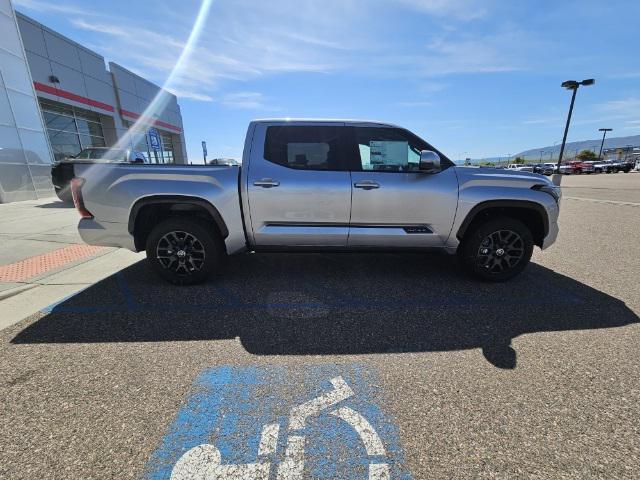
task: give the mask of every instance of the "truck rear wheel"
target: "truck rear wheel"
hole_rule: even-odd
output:
[[[484,280],[498,282],[509,280],[519,274],[529,263],[533,249],[533,235],[527,226],[518,220],[508,217],[498,217],[481,224],[468,235],[461,246],[462,260],[466,269],[473,275]]]
[[[57,197],[62,201],[68,203],[72,203],[73,201],[72,195],[69,187],[63,189],[56,187],[55,188],[55,192]]]
[[[149,234],[146,245],[146,251],[147,259],[158,274],[171,283],[178,285],[190,285],[203,282],[215,271],[221,266],[222,256],[222,248],[214,233],[205,223],[196,219],[172,217],[158,224]]]

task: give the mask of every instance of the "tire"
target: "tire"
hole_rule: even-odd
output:
[[[189,218],[172,217],[163,221],[153,228],[147,239],[146,248],[147,259],[151,266],[162,278],[175,285],[191,285],[204,282],[210,275],[221,267],[223,254],[222,240],[212,228],[200,220]]]
[[[527,226],[518,220],[508,217],[498,217],[487,221],[478,226],[466,236],[461,247],[463,265],[469,273],[478,278],[486,281],[501,282],[511,279],[523,271],[530,261],[534,246],[532,233]],[[507,245],[512,245],[511,252]]]
[[[69,188],[65,189],[63,189],[55,188],[55,192],[57,197],[62,201],[66,203],[73,203],[73,198],[71,192]]]

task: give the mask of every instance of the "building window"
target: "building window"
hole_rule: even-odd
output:
[[[162,147],[162,159],[163,163],[174,163],[175,161],[173,138],[171,134],[161,133]]]
[[[131,147],[134,150],[143,154],[148,162],[154,164],[174,163],[175,159],[173,139],[173,135],[159,131],[161,139],[161,148],[155,151],[151,148],[147,129],[142,131],[145,127],[141,126],[137,127],[135,131],[131,130],[135,124],[131,122],[124,120],[123,125],[131,131],[130,136],[130,140]]]
[[[105,143],[103,129],[99,115],[93,112],[39,98],[40,105],[47,129],[48,136],[53,150],[55,161],[60,161],[66,157],[75,156],[83,149],[91,147],[105,147]]]

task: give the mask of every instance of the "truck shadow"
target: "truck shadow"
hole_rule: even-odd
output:
[[[53,200],[52,202],[44,204],[36,205],[37,208],[41,208],[48,209],[52,208],[57,209],[74,209],[75,207],[73,203],[71,202],[64,202],[61,200]]]
[[[153,342],[232,339],[238,337],[247,351],[257,355],[312,355],[389,353],[456,350],[481,348],[487,360],[499,368],[515,368],[516,353],[511,346],[512,339],[526,333],[620,327],[638,322],[639,317],[621,301],[586,285],[533,263],[523,274],[509,283],[499,284],[480,283],[466,277],[449,257],[423,254],[263,254],[242,256],[230,260],[223,275],[199,286],[179,287],[168,285],[151,273],[145,262],[139,262],[51,308],[44,316],[21,331],[11,341],[16,344],[119,342]]]

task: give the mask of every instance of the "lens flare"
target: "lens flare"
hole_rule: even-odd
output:
[[[110,151],[133,149],[143,136],[147,135],[147,129],[155,124],[155,122],[162,113],[170,100],[170,94],[168,93],[177,83],[180,78],[181,74],[188,66],[206,21],[213,2],[213,0],[203,0],[201,4],[196,18],[187,41],[184,46],[175,64],[170,73],[156,95],[146,108],[126,132],[110,149]],[[89,167],[85,172],[89,172],[94,169]],[[112,157],[115,158],[115,151]]]

